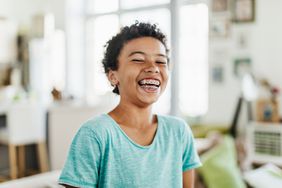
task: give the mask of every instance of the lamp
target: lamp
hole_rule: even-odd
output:
[[[241,83],[241,93],[237,103],[235,112],[231,126],[229,130],[229,133],[235,138],[237,135],[237,127],[238,121],[242,107],[242,103],[245,102],[246,102],[247,106],[247,111],[248,115],[247,116],[249,121],[253,120],[252,111],[251,102],[257,99],[258,93],[258,89],[254,76],[250,73],[246,73],[242,76]]]

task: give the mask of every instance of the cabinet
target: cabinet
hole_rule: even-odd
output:
[[[49,119],[48,128],[48,134],[49,146],[50,158],[51,170],[55,170],[62,169],[64,164],[67,157],[68,151],[73,138],[80,127],[84,122],[93,117],[102,113],[106,113],[113,107],[105,106],[98,106],[92,107],[84,105],[58,105],[49,108],[49,114],[48,121]]]

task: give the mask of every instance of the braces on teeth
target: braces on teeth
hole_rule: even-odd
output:
[[[141,80],[141,82],[139,83],[144,84],[149,84],[158,85],[161,83],[159,81],[155,80]]]

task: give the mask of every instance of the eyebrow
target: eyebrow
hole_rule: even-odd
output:
[[[135,51],[131,52],[128,56],[129,57],[135,54],[138,54],[147,55],[147,54],[141,51]],[[161,54],[154,54],[154,55],[163,57],[168,58],[167,55]]]

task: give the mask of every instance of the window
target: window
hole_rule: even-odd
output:
[[[208,56],[207,58],[208,50],[208,9],[206,4],[193,4],[191,5],[185,5],[180,8],[180,30],[179,65],[180,69],[179,70],[179,105],[180,111],[183,115],[196,116],[204,114],[207,112],[208,104]]]
[[[93,96],[98,95],[102,95],[111,90],[111,87],[106,77],[101,63],[103,56],[104,51],[104,46],[111,36],[112,36],[118,32],[119,25],[118,16],[114,14],[107,15],[101,16],[89,19],[87,23],[87,49],[86,47],[87,53],[87,60],[88,66],[87,70],[90,70],[89,74],[89,89],[87,90],[90,95],[88,100],[95,100],[95,97],[91,98]],[[94,71],[94,75],[90,73]]]
[[[108,82],[104,73],[101,62],[104,51],[104,44],[118,31],[121,26],[132,24],[135,20],[148,22],[157,23],[163,32],[167,34],[168,38],[168,46],[171,47],[171,36],[178,37],[179,42],[173,44],[178,46],[179,51],[178,56],[179,62],[172,62],[172,64],[178,63],[178,77],[171,76],[170,80],[179,83],[179,90],[176,92],[171,92],[171,84],[169,83],[165,93],[158,102],[154,110],[160,113],[170,114],[172,98],[179,98],[179,103],[177,107],[181,113],[180,115],[190,115],[188,116],[202,115],[207,112],[208,96],[208,61],[207,57],[208,51],[208,9],[206,3],[197,3],[192,4],[187,1],[182,1],[179,5],[175,5],[168,0],[158,0],[154,1],[148,0],[139,1],[121,0],[86,0],[85,10],[86,14],[85,19],[85,31],[86,35],[85,42],[85,48],[86,52],[85,57],[86,92],[87,100],[94,103],[99,102],[99,96],[105,95],[106,93],[111,92],[112,88]],[[179,12],[179,23],[177,26],[179,35],[177,35],[171,27],[171,18]]]
[[[136,9],[135,4],[125,3],[125,1],[121,1],[122,7],[127,9],[117,9],[115,0],[109,9],[103,9],[103,3],[99,2],[96,0],[87,0],[88,4],[86,5],[88,13],[86,24],[86,43],[87,69],[89,72],[85,74],[88,75],[88,81],[86,85],[87,97],[87,101],[95,104],[99,103],[100,97],[101,96],[105,95],[113,89],[110,85],[104,73],[101,61],[102,61],[104,50],[104,46],[111,37],[118,32],[120,26],[128,25],[133,23],[137,20],[146,22],[157,23],[162,30],[168,35],[168,41],[170,37],[170,11],[166,4],[168,0],[160,0],[155,2],[151,1],[141,1],[139,2],[141,8]],[[154,107],[154,110],[161,113],[169,113],[170,109],[170,84],[168,84],[167,90]],[[96,7],[93,11],[90,7],[96,5]],[[155,7],[146,6],[149,4],[154,6]],[[130,10],[135,7],[134,11]]]
[[[87,13],[91,14],[106,13],[116,11],[118,10],[118,0],[86,0],[86,9]]]
[[[131,9],[141,7],[148,7],[150,8],[152,6],[160,5],[169,3],[170,0],[153,0],[155,1],[149,0],[136,1],[128,0],[121,0],[121,7],[124,9]]]

